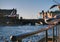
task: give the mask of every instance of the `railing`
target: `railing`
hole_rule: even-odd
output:
[[[54,21],[53,25],[51,21],[51,23],[52,24],[48,25],[45,29],[43,28],[37,31],[27,33],[16,36],[11,36],[10,38],[12,42],[18,41],[16,42],[22,42],[22,39],[26,38],[32,35],[39,34],[37,33],[45,32],[45,37],[44,38],[39,40],[38,42],[48,42],[49,40],[50,39],[50,41],[52,39],[52,41],[53,42],[57,41],[55,42],[57,42],[58,33],[57,32],[58,29],[56,24],[60,21],[59,19],[58,21]],[[52,36],[50,37],[53,37],[51,39],[49,38],[47,37],[49,37],[48,34],[48,30],[49,30],[52,29]],[[55,31],[54,28],[54,27],[56,27]],[[55,34],[56,32],[56,36]],[[43,39],[44,39],[44,40],[43,41]]]

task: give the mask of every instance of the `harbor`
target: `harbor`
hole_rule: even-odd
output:
[[[60,42],[60,0],[23,0],[25,1],[21,0],[0,0],[0,7],[1,5],[0,10],[0,42]]]

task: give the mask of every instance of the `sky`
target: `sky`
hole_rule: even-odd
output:
[[[53,2],[53,0],[0,0],[0,9],[13,9],[13,8],[17,9],[17,14],[19,14],[19,17],[22,17],[26,19],[32,19],[39,18],[39,14],[38,16],[39,12],[43,11],[42,10],[46,11],[50,9],[49,8],[53,5],[57,3]],[[60,2],[60,0],[58,0],[56,1]],[[57,8],[53,9],[51,10],[57,10],[55,9]]]

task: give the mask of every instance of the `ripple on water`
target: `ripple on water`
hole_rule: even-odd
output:
[[[47,26],[1,26],[0,29],[0,42],[4,42],[3,38],[4,38],[10,42],[10,36],[13,35],[18,35],[26,33],[35,31],[45,27]],[[42,38],[40,36],[36,37],[38,36],[32,36],[32,37],[25,39],[25,41],[33,40],[33,42],[34,42],[34,39],[38,40],[36,39],[38,38]],[[2,37],[2,41],[1,39]],[[24,41],[24,39],[22,40]]]

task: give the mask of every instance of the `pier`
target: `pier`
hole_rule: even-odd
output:
[[[44,33],[44,37],[43,38],[38,40],[37,42],[59,42],[60,36],[59,31],[59,27],[60,25],[57,23],[60,22],[60,19],[55,19],[57,20],[52,21],[54,22],[50,21],[49,24],[45,29],[43,28],[37,31],[27,33],[15,36],[12,35],[10,38],[12,42],[18,41],[16,42],[22,42],[22,39],[29,37],[36,34],[44,32],[42,33]],[[52,32],[51,30],[52,36],[49,36],[48,30],[50,30],[51,28]],[[31,39],[30,42],[32,42]],[[55,27],[57,28],[54,28]]]

